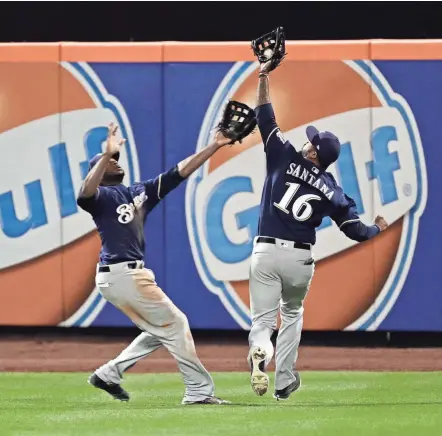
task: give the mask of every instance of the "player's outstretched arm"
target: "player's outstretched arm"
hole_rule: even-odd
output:
[[[383,217],[377,216],[375,220],[374,225],[368,226],[361,222],[358,214],[356,205],[353,199],[344,194],[341,199],[340,204],[331,218],[335,221],[341,231],[349,238],[356,241],[361,242],[371,239],[387,228],[388,224]]]
[[[272,68],[273,62],[274,61],[270,60],[260,64],[260,70],[258,78],[258,83],[256,99],[256,106],[255,110],[256,112],[257,122],[264,145],[264,150],[268,153],[271,148],[275,148],[277,153],[281,145],[277,138],[275,141],[277,131],[279,131],[279,127],[276,121],[274,111],[271,102],[269,87],[269,74]],[[273,141],[276,144],[272,144]]]
[[[269,93],[269,82],[268,73],[266,69],[266,64],[261,64],[261,71],[259,75],[256,102],[256,114],[258,127],[264,144],[264,148],[267,153],[268,150],[269,141],[279,129],[275,117]],[[275,147],[278,148],[279,144]]]
[[[260,65],[259,81],[257,97],[257,107],[265,104],[270,103],[269,86],[268,76],[271,71],[278,67],[286,56],[285,45],[285,38],[284,29],[281,27],[277,27],[276,29],[251,41],[251,47]]]
[[[101,182],[109,162],[114,155],[120,151],[120,147],[125,143],[125,139],[118,140],[116,137],[116,133],[118,129],[117,125],[111,122],[108,127],[108,134],[105,151],[97,163],[88,174],[82,184],[78,198],[85,198],[94,197]]]
[[[174,189],[184,180],[188,178],[193,172],[199,168],[218,150],[228,144],[233,144],[239,142],[252,133],[256,125],[256,119],[255,112],[245,104],[231,99],[227,104],[217,128],[216,134],[212,143],[202,150],[181,161],[167,172],[159,175],[156,179],[143,182],[147,194],[152,201],[157,202]],[[151,201],[150,206],[155,207]]]
[[[168,171],[159,175],[157,178],[143,182],[147,194],[151,201],[151,205],[156,204],[161,200],[169,193],[176,188],[196,170],[200,167],[218,150],[225,145],[229,143],[231,139],[225,137],[221,132],[217,132],[214,141],[205,148],[197,153],[188,157],[180,162]]]
[[[261,64],[258,82],[257,94],[256,103],[256,107],[266,104],[271,103],[270,97],[269,86],[269,81],[268,72],[266,68],[266,64]]]
[[[86,198],[93,197],[96,193],[99,186],[102,180],[107,167],[112,156],[113,155],[103,154],[98,162],[87,175],[80,189],[78,197],[81,198]]]
[[[215,136],[215,140],[205,148],[197,153],[189,157],[178,163],[178,171],[180,176],[184,179],[188,178],[191,174],[205,163],[217,150],[231,142],[231,140],[223,135],[222,132],[218,131]]]
[[[377,216],[375,220],[375,224],[371,226],[366,225],[360,221],[344,222],[340,227],[341,231],[349,238],[356,241],[361,242],[368,240],[376,236],[388,227],[387,223],[383,217]]]
[[[243,103],[231,99],[226,106],[218,126],[214,141],[204,149],[197,153],[182,161],[178,165],[178,172],[183,179],[189,177],[194,171],[200,167],[220,148],[228,144],[233,144],[239,141],[240,142],[254,131],[256,124],[256,119],[255,112],[250,107]]]

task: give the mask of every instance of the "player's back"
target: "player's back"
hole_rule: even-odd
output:
[[[257,107],[257,117],[266,155],[267,172],[261,200],[261,207],[258,231],[258,235],[288,240],[300,243],[314,244],[316,240],[316,228],[319,227],[324,217],[330,216],[344,233],[350,228],[349,237],[362,240],[378,230],[377,228],[372,231],[360,226],[347,226],[351,223],[359,222],[355,202],[345,194],[337,184],[332,174],[323,170],[338,157],[334,150],[325,148],[320,149],[322,158],[327,157],[326,165],[322,167],[311,160],[303,157],[283,135],[277,125],[271,104],[267,103]],[[319,144],[317,149],[319,154]]]
[[[323,217],[333,215],[337,205],[341,201],[342,191],[331,174],[322,170],[310,161],[303,158],[285,138],[278,132],[278,140],[281,144],[273,144],[279,148],[271,152],[267,143],[267,173],[263,190],[259,226],[258,231],[259,235],[306,243],[314,244],[316,240],[316,228],[321,224]]]

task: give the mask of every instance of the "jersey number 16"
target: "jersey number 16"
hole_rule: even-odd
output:
[[[293,216],[296,220],[301,221],[305,221],[309,219],[313,214],[313,210],[312,205],[309,203],[314,200],[321,200],[320,196],[313,194],[306,194],[298,197],[293,203],[291,210]],[[288,209],[290,203],[299,189],[301,184],[295,183],[285,182],[288,187],[284,195],[279,203],[274,203],[272,204],[288,215],[290,212]]]

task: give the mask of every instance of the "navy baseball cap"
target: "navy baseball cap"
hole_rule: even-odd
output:
[[[94,167],[102,156],[101,152],[100,154],[95,155],[89,162],[89,172]],[[118,151],[117,153],[111,157],[117,161],[119,160],[120,154]]]
[[[306,134],[310,142],[316,147],[320,164],[325,169],[330,165],[335,162],[338,158],[340,153],[341,145],[339,140],[332,132],[326,131],[321,132],[313,126],[308,126],[306,129]]]

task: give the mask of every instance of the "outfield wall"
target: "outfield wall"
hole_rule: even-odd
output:
[[[151,178],[207,144],[228,97],[254,105],[257,66],[248,43],[169,43],[49,44],[0,44],[0,142],[3,160],[0,182],[0,325],[132,326],[131,322],[103,300],[93,285],[99,242],[90,216],[78,209],[75,199],[90,157],[101,150],[108,121],[115,120],[128,140],[121,161],[127,172],[125,183]],[[441,254],[442,231],[440,225],[442,82],[442,41],[366,41],[350,42],[289,42],[287,59],[271,76],[271,93],[277,119],[285,135],[296,147],[305,141],[303,129],[308,123],[337,133],[343,145],[340,161],[330,169],[348,194],[355,199],[364,221],[368,223],[379,213],[393,225],[374,241],[354,245],[327,219],[321,224],[314,252],[317,260],[316,274],[306,302],[305,330],[369,330],[442,331]],[[155,271],[158,282],[188,317],[194,329],[247,329],[250,322],[248,295],[248,267],[265,169],[261,138],[257,132],[242,143],[218,153],[204,167],[164,200],[146,220],[146,264]]]

